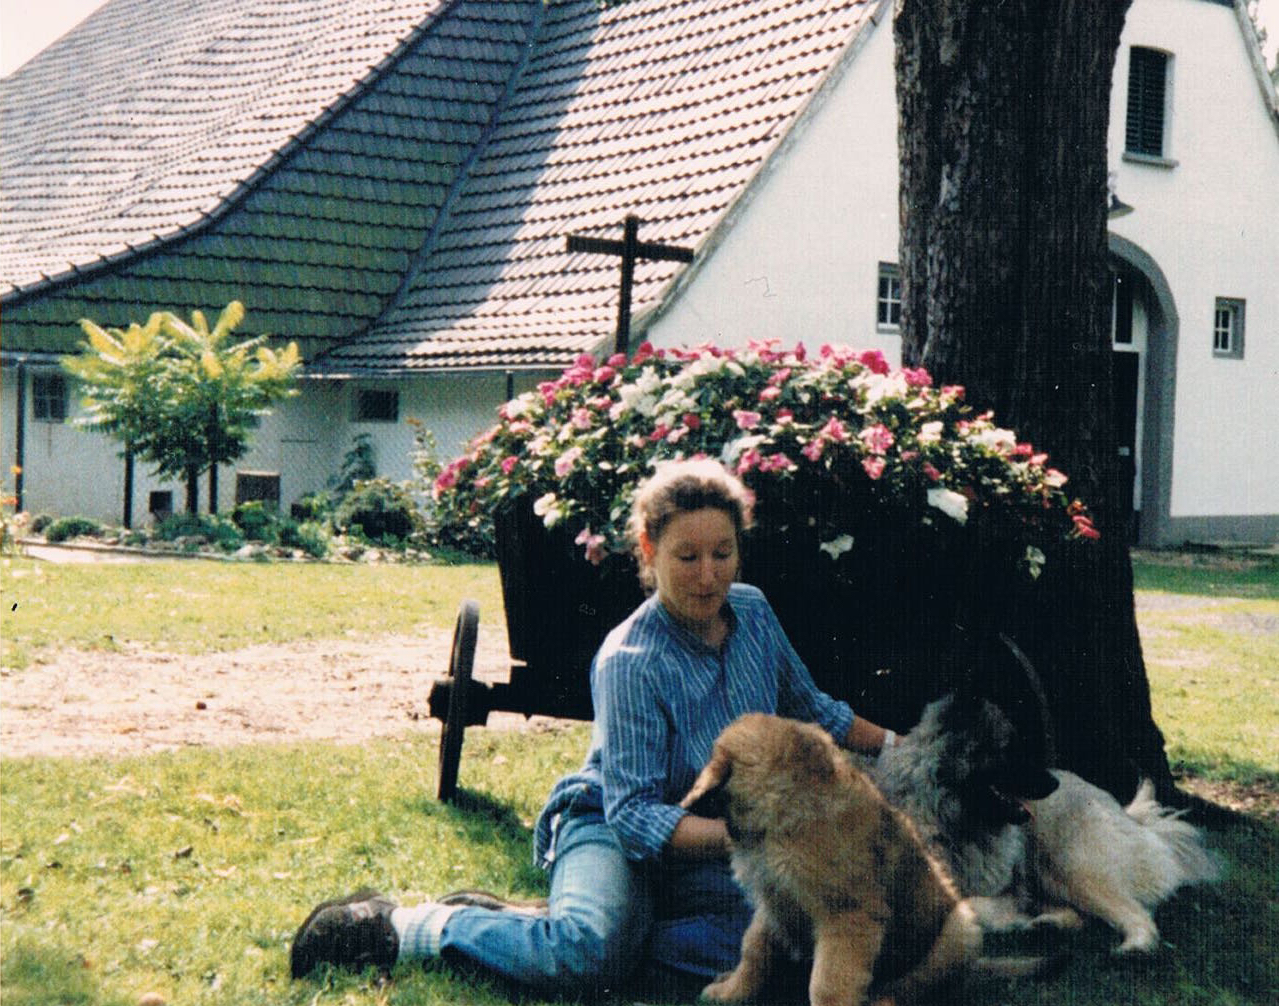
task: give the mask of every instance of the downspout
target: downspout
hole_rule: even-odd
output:
[[[25,359],[19,359],[17,366],[17,383],[15,434],[16,438],[15,451],[15,512],[22,512],[24,508],[25,431],[26,393],[27,373]]]

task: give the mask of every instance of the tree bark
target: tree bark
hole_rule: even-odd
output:
[[[193,466],[186,469],[186,512],[191,515],[196,515],[198,511],[198,469]]]
[[[134,471],[134,455],[131,446],[126,446],[124,457],[123,520],[123,526],[127,529],[132,529],[133,513]]]
[[[1131,793],[1136,774],[1151,777],[1165,799],[1174,791],[1160,732],[1153,722],[1135,614],[1127,536],[1128,503],[1120,479],[1111,400],[1106,147],[1115,56],[1129,0],[900,0],[895,20],[899,117],[903,363],[927,368],[941,383],[964,385],[970,402],[1051,455],[1052,463],[1070,476],[1067,492],[1087,503],[1102,534],[1100,542],[1064,548],[1051,559],[1029,602],[1018,602],[1016,636],[1044,680],[1061,762],[1118,794]]]

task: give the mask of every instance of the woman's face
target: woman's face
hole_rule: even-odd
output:
[[[716,621],[726,600],[729,588],[738,573],[738,541],[733,521],[727,513],[712,507],[678,514],[669,521],[656,542],[648,542],[643,551],[655,577],[659,599],[670,614],[696,630],[703,629]]]

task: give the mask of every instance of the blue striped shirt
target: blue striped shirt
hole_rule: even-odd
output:
[[[818,724],[843,744],[854,720],[851,708],[820,691],[787,638],[767,600],[757,588],[739,583],[731,586],[728,596],[730,631],[722,646],[714,649],[673,619],[653,594],[608,635],[592,663],[591,681],[595,720],[590,748],[583,769],[557,782],[535,829],[535,858],[543,867],[549,864],[555,818],[569,806],[602,809],[630,859],[658,860],[685,811],[677,805],[709,758],[719,732],[747,712],[773,713]]]

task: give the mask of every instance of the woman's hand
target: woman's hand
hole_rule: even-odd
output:
[[[725,821],[688,814],[680,820],[670,838],[669,845],[672,852],[677,858],[697,860],[727,859],[729,854],[730,842]]]

